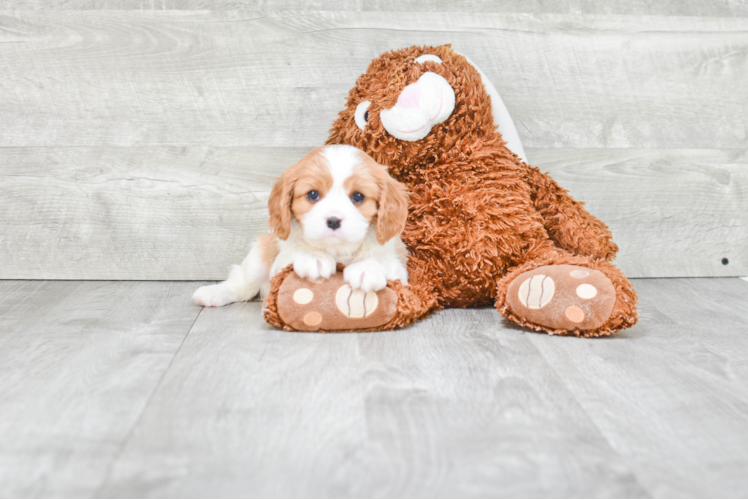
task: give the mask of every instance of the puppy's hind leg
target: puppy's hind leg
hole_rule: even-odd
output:
[[[265,296],[269,289],[269,277],[270,267],[278,252],[276,236],[269,234],[262,234],[253,244],[249,253],[240,266],[236,264],[232,266],[227,280],[218,284],[201,287],[193,293],[193,299],[197,304],[208,307],[220,307],[231,303],[251,300],[261,291]]]

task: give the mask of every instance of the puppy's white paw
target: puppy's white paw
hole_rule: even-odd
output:
[[[370,259],[348,265],[344,270],[344,281],[350,285],[352,289],[360,289],[366,292],[373,291],[378,291],[386,287],[387,283],[387,278],[384,266],[375,260]]]
[[[207,307],[220,307],[237,301],[238,299],[237,293],[229,286],[224,283],[206,286],[201,287],[195,291],[192,298],[198,304]]]
[[[313,279],[328,278],[336,272],[337,265],[335,260],[330,256],[326,254],[312,254],[301,252],[294,257],[293,265],[294,270],[299,277]]]

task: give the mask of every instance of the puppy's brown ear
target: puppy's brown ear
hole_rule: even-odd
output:
[[[394,237],[398,236],[403,230],[405,226],[408,213],[408,206],[409,198],[406,186],[392,178],[387,172],[385,167],[380,165],[381,169],[381,174],[379,178],[380,197],[377,215],[377,222],[376,233],[377,241],[382,245]]]
[[[295,169],[292,167],[282,175],[273,187],[268,201],[269,217],[268,227],[282,240],[286,240],[290,236],[292,217],[291,206],[293,198],[293,188],[296,180],[294,175]]]
[[[293,217],[292,206],[295,185],[304,171],[319,158],[321,148],[315,148],[307,154],[295,164],[287,169],[275,184],[271,192],[268,202],[269,216],[269,227],[280,239],[285,240],[289,237],[291,230]]]

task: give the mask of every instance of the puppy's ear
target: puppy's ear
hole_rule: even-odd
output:
[[[379,165],[381,172],[379,179],[380,196],[377,217],[376,237],[378,242],[383,245],[392,238],[398,236],[403,230],[405,226],[408,213],[408,206],[409,198],[406,186],[392,178],[387,172],[386,167]]]
[[[279,179],[273,187],[268,201],[269,217],[268,227],[282,240],[286,240],[290,235],[292,219],[292,215],[291,206],[293,198],[293,189],[296,179],[294,174],[296,169],[292,167],[285,172]]]
[[[269,216],[269,227],[281,240],[285,240],[289,237],[291,230],[293,217],[292,206],[295,185],[306,169],[315,164],[319,157],[321,148],[315,148],[307,154],[295,164],[287,169],[275,184],[271,192],[268,202]]]

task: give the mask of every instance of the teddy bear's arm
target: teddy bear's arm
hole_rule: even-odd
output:
[[[605,224],[585,210],[582,203],[575,200],[548,175],[543,173],[538,168],[527,165],[525,177],[530,187],[533,203],[537,211],[542,215],[545,227],[551,239],[560,247],[565,250],[581,256],[589,256],[609,261],[614,259],[619,248],[612,240],[612,234]]]

